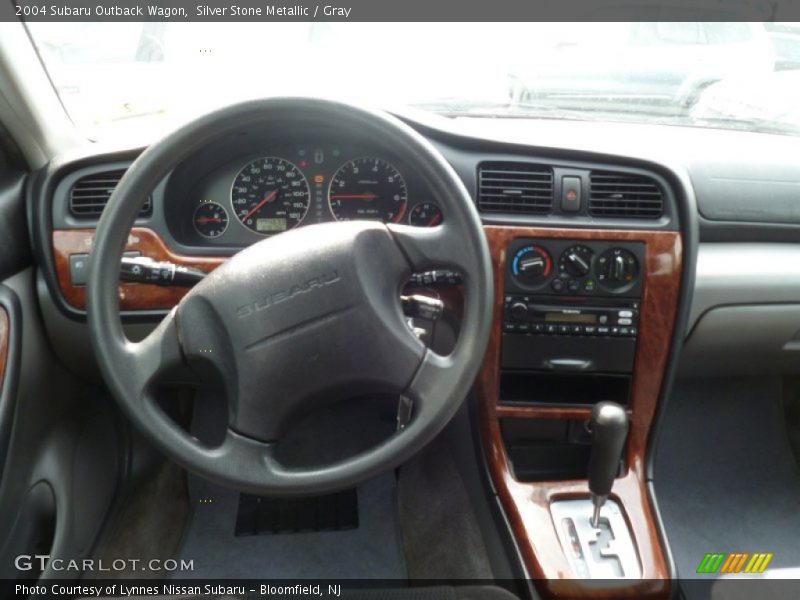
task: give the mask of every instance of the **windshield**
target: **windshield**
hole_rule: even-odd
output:
[[[299,94],[331,96],[387,107],[411,106],[454,117],[555,118],[627,121],[734,128],[796,134],[800,132],[800,27],[790,22],[771,27],[760,23],[729,22],[538,23],[447,23],[425,24],[375,23],[281,23],[29,23],[28,28],[61,100],[74,122],[92,138],[106,138],[124,130],[162,129],[165,123],[178,123],[219,106],[254,97]]]

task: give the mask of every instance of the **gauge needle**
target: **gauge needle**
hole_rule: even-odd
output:
[[[334,194],[329,197],[334,200],[360,199],[368,200],[372,200],[378,197],[373,193],[364,193],[362,194]]]
[[[436,225],[440,222],[441,218],[441,214],[436,214],[428,221],[427,226],[431,227]]]
[[[242,219],[242,221],[246,221],[262,208],[266,204],[274,200],[277,194],[278,190],[275,190],[270,193],[250,210]]]
[[[221,222],[222,220],[221,218],[217,217],[200,217],[195,221],[199,224],[214,223]]]

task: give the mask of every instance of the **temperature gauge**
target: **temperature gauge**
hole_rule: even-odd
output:
[[[203,236],[209,238],[216,238],[223,234],[227,228],[228,224],[228,215],[226,210],[219,204],[215,202],[204,202],[197,207],[194,213],[193,222],[195,229]]]
[[[413,207],[409,215],[409,224],[414,226],[427,227],[433,227],[442,223],[443,217],[442,211],[436,204],[429,202],[420,202]]]

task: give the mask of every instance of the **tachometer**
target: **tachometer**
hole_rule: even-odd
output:
[[[337,171],[331,181],[329,193],[329,205],[336,220],[377,220],[385,222],[400,222],[403,218],[408,204],[406,183],[397,169],[389,163],[379,158],[359,158],[346,163]]]
[[[268,157],[255,160],[244,166],[237,175],[232,186],[231,199],[234,212],[241,223],[256,233],[267,235],[281,232],[296,227],[304,218],[309,208],[310,196],[308,182],[296,165],[284,159],[275,157]]]

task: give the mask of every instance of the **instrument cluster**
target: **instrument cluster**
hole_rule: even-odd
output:
[[[313,223],[353,220],[371,220],[433,228],[441,223],[444,217],[440,207],[410,168],[399,160],[356,147],[342,147],[331,145],[281,146],[253,152],[212,169],[187,189],[188,202],[184,201],[179,214],[172,214],[171,222],[182,241],[196,245],[246,245],[270,236]]]

